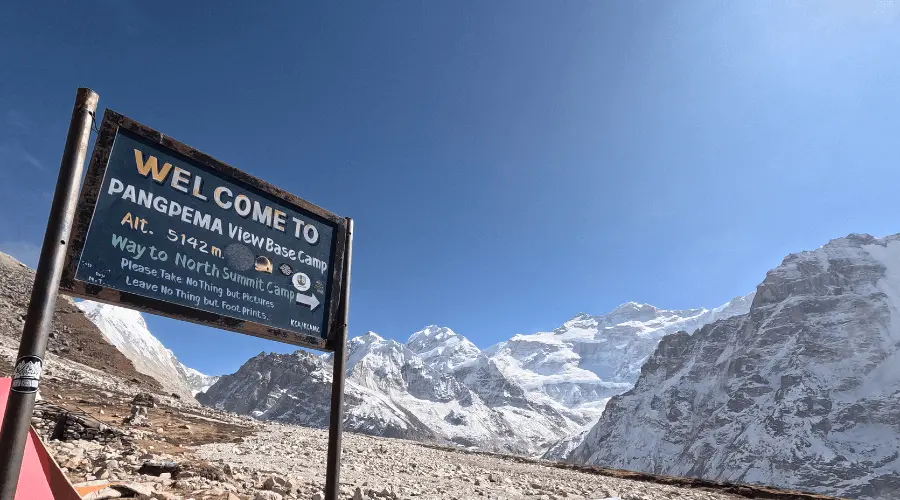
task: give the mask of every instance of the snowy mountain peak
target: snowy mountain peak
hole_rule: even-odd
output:
[[[351,339],[348,343],[348,353],[346,365],[346,370],[348,374],[368,371],[373,373],[376,377],[398,377],[397,367],[403,364],[409,356],[408,351],[403,344],[393,340],[387,340],[375,333],[370,331],[364,335]],[[371,379],[373,386],[382,387],[382,381]]]
[[[464,362],[474,359],[481,353],[480,349],[465,337],[448,328],[432,325],[411,335],[406,345],[408,349],[422,359],[424,363],[441,373],[447,373],[451,372]]]
[[[357,337],[351,340],[357,340],[364,343],[381,342],[386,340],[375,332],[369,331],[364,334],[364,335]]]
[[[597,317],[591,315],[586,313],[579,313],[571,319],[567,321],[561,326],[553,331],[557,333],[564,333],[573,328],[592,328],[598,326],[599,323]],[[517,335],[514,337],[518,337],[521,335]]]
[[[654,314],[658,309],[652,305],[631,301],[621,304],[608,313],[608,316],[622,315],[627,316],[645,314]]]
[[[438,342],[457,335],[452,329],[435,325],[429,325],[423,329],[412,334],[407,341],[407,345],[408,345],[418,342],[422,343],[430,341]]]
[[[184,380],[186,381],[194,396],[207,390],[218,381],[222,377],[203,374],[195,369],[188,367],[178,361],[176,367]]]
[[[376,348],[387,341],[375,332],[370,331],[365,334],[348,340],[347,345],[348,358],[361,357],[371,350]]]
[[[181,364],[172,352],[163,345],[149,330],[141,312],[111,305],[89,301],[82,301],[75,303],[88,319],[95,324],[107,340],[132,361],[136,370],[157,379],[166,390],[189,399],[197,392],[214,383],[213,378],[190,369]]]
[[[143,329],[147,329],[146,323],[141,313],[138,311],[108,304],[90,301],[82,301],[77,304],[87,317],[93,321],[96,319],[105,321],[109,323],[115,323],[124,326],[134,325]]]
[[[681,310],[670,310],[660,309],[652,305],[633,302],[629,302],[618,306],[602,317],[603,322],[610,326],[635,322],[640,323],[649,323],[655,320],[670,321],[677,321],[699,316],[709,311],[704,308],[700,308]]]

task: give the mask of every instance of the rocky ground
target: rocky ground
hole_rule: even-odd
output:
[[[747,498],[726,493],[658,484],[558,468],[546,463],[488,454],[469,453],[432,447],[408,441],[373,437],[357,434],[344,434],[341,492],[347,498],[420,499],[462,499],[479,498],[508,499],[606,499],[641,500],[662,499],[709,500]],[[196,450],[197,456],[214,463],[228,463],[242,483],[252,488],[255,481],[272,475],[285,477],[298,488],[299,498],[314,498],[324,483],[327,431],[280,424],[269,424],[240,444],[213,443],[201,446]]]

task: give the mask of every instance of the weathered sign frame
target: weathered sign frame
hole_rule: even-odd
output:
[[[117,112],[106,109],[79,198],[60,283],[60,290],[70,295],[105,303],[123,306],[145,312],[294,345],[333,352],[340,347],[342,292],[347,261],[350,221],[340,217],[279,188],[216,159]],[[173,303],[78,280],[75,276],[106,172],[114,141],[120,129],[230,178],[234,182],[263,192],[301,211],[309,212],[334,226],[334,238],[331,255],[332,269],[326,296],[328,300],[326,329],[322,337],[318,337],[212,313]]]

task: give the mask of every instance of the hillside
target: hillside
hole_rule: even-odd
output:
[[[48,344],[49,352],[119,377],[131,380],[147,389],[161,390],[162,386],[157,380],[136,370],[133,363],[124,355],[106,340],[102,332],[89,320],[69,297],[60,294],[57,304]],[[26,311],[34,278],[34,271],[9,255],[0,253],[0,334],[0,346],[5,347],[6,357],[0,358],[0,365],[4,374],[11,373],[12,364],[22,331]]]
[[[836,239],[816,250],[791,254],[759,284],[749,313],[707,325],[692,335],[684,332],[665,337],[645,365],[633,390],[611,399],[601,419],[569,457],[571,461],[663,474],[776,485],[856,498],[887,499],[900,497],[900,398],[900,235],[877,239],[865,234]]]

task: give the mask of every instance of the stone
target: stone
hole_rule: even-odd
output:
[[[263,489],[268,490],[272,490],[277,487],[285,487],[287,480],[279,476],[270,476],[264,481],[263,485]]]
[[[178,463],[168,460],[155,460],[151,461],[144,462],[139,468],[137,473],[141,474],[163,477],[163,474],[168,474],[167,478],[171,478],[173,474],[180,471],[181,469]]]
[[[150,425],[147,408],[146,406],[136,405],[132,406],[130,415],[123,420],[123,423],[135,426],[142,426],[146,427]]]
[[[150,498],[154,491],[152,486],[148,484],[135,482],[123,482],[116,485],[116,489],[125,489],[131,492],[130,496]]]
[[[132,402],[131,400],[132,405],[142,406],[152,408],[157,408],[157,399],[152,394],[146,393],[138,393],[133,397]]]
[[[90,496],[91,500],[105,500],[123,497],[122,493],[118,490],[110,487],[106,487],[99,490],[95,492]]]
[[[254,500],[282,500],[284,497],[280,494],[272,491],[265,490],[261,491],[258,491],[254,497]]]

